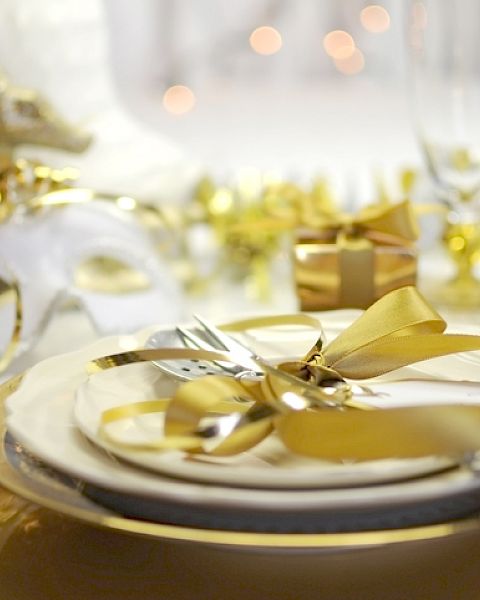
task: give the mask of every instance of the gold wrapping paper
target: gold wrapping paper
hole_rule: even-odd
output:
[[[342,249],[335,243],[322,241],[314,234],[310,236],[304,234],[296,239],[294,250],[294,271],[296,290],[301,310],[313,311],[337,308],[365,308],[389,292],[400,287],[416,284],[417,254],[413,248],[398,246],[379,246],[352,239],[349,249]],[[366,278],[367,273],[372,276]]]

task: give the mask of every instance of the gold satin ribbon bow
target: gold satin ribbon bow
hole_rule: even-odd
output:
[[[360,236],[375,242],[386,243],[397,245],[411,243],[418,238],[418,227],[413,209],[408,199],[395,204],[375,204],[364,207],[355,215],[339,212],[333,214],[317,215],[308,223],[303,223],[311,227],[320,228],[325,236],[334,238],[340,234]]]
[[[330,460],[365,460],[394,457],[399,458],[439,455],[457,458],[480,449],[480,405],[417,406],[402,408],[358,410],[366,407],[347,398],[339,409],[337,402],[331,403],[321,384],[328,380],[359,379],[372,378],[416,362],[458,352],[480,350],[480,335],[445,334],[446,323],[413,286],[391,292],[375,303],[357,320],[324,348],[317,343],[302,360],[271,366],[259,361],[266,374],[261,381],[236,380],[222,376],[208,376],[180,385],[172,399],[155,400],[113,408],[103,414],[100,430],[112,443],[136,450],[156,450],[170,448],[221,455],[235,454],[254,446],[274,430],[286,446],[294,453]],[[164,411],[165,415],[164,435],[156,442],[137,445],[126,444],[115,439],[108,432],[109,423],[141,414]],[[183,356],[225,360],[225,354],[181,349],[160,349],[118,354],[92,361],[87,368],[91,372],[141,361]],[[205,442],[205,422],[229,425],[226,415],[236,422],[230,431],[222,435],[219,443],[210,448]]]
[[[419,232],[415,210],[408,199],[395,204],[372,204],[364,207],[356,214],[346,213],[330,207],[317,206],[310,211],[306,211],[301,207],[288,216],[278,215],[273,210],[271,218],[258,219],[248,223],[249,229],[258,229],[287,230],[296,227],[304,227],[317,230],[321,239],[334,240],[341,234],[349,236],[363,237],[373,242],[395,245],[401,245],[410,244],[418,238]],[[244,231],[247,225],[240,223],[231,226],[232,231]]]

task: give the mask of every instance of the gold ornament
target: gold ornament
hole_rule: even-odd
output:
[[[33,145],[54,148],[71,152],[83,152],[89,145],[91,141],[91,135],[64,120],[53,106],[38,92],[33,89],[15,86],[5,76],[0,74],[0,169],[13,162],[14,152],[17,147],[23,145]]]

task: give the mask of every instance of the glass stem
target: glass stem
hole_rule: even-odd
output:
[[[472,269],[473,265],[469,257],[464,255],[457,257],[457,269],[458,267],[457,273],[454,280],[461,281],[465,281],[473,279],[473,274]]]

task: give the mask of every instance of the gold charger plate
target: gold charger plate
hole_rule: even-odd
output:
[[[5,443],[6,430],[4,416],[4,401],[21,383],[22,375],[18,375],[0,386],[0,484],[22,498],[56,512],[73,518],[85,523],[115,531],[147,536],[158,539],[179,541],[221,546],[275,549],[285,550],[292,549],[345,549],[355,547],[373,546],[435,539],[480,529],[480,520],[477,516],[433,525],[396,529],[341,533],[269,533],[215,530],[154,523],[123,517],[102,507],[84,498],[80,491],[48,477],[42,477],[41,481],[34,481],[26,474],[12,467],[6,454]]]

